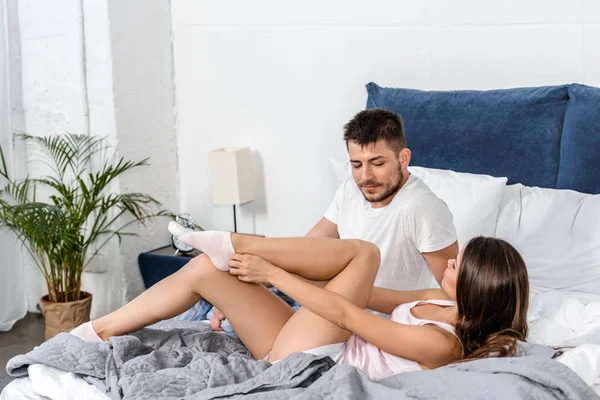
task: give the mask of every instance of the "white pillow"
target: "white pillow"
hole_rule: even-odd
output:
[[[409,167],[410,172],[421,179],[435,194],[447,204],[453,216],[454,224],[457,231],[459,244],[461,248],[472,238],[478,236],[495,236],[496,226],[502,194],[507,181],[506,177],[499,178],[486,175],[463,173],[446,170],[417,167]]]
[[[344,161],[336,159],[337,158],[330,157],[329,160],[334,176],[337,187],[340,187],[343,182],[351,175],[351,169],[349,159],[344,160]]]
[[[532,285],[547,290],[560,290],[564,292],[600,295],[600,195],[590,195],[568,190],[547,189],[534,187],[529,187],[519,184],[506,186],[498,221],[496,235],[509,241],[517,247],[526,262],[530,279]]]

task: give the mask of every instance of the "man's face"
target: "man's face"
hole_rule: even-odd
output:
[[[393,199],[393,195],[398,191],[403,182],[403,176],[407,176],[407,169],[410,158],[410,151],[404,148],[398,155],[391,149],[386,142],[381,140],[373,144],[362,146],[352,141],[348,142],[348,150],[352,167],[353,178],[361,191],[366,200],[372,203],[373,207],[381,207],[387,205]]]

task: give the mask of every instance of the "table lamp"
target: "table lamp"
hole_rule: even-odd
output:
[[[254,192],[253,188],[254,184],[252,174],[252,160],[250,148],[246,147],[242,148],[221,148],[213,150],[209,152],[209,174],[212,198],[213,205],[233,205],[234,232],[237,232],[236,205],[240,205],[254,200]]]

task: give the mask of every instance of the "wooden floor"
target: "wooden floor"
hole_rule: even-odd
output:
[[[13,357],[20,354],[25,354],[44,341],[44,334],[45,326],[43,314],[29,313],[24,318],[16,323],[10,331],[6,332],[0,332],[0,377],[6,375],[5,367],[8,361]]]

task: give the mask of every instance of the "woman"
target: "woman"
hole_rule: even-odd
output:
[[[184,242],[201,250],[206,254],[192,260],[178,272],[160,282],[117,311],[76,329],[72,333],[87,340],[107,340],[110,336],[121,335],[179,314],[204,298],[224,312],[241,340],[255,358],[274,362],[292,353],[301,351],[328,355],[338,362],[358,366],[373,379],[380,379],[402,372],[435,368],[460,360],[513,355],[517,340],[524,340],[527,334],[528,280],[526,267],[518,252],[508,243],[499,239],[479,237],[470,241],[454,260],[449,260],[440,288],[405,292],[372,287],[380,261],[379,249],[373,244],[356,240],[305,238],[264,238],[217,232],[189,232],[172,222],[168,228]],[[302,308],[295,313],[286,303],[259,283],[272,284],[302,304]],[[389,320],[366,312],[364,308],[391,314]]]

